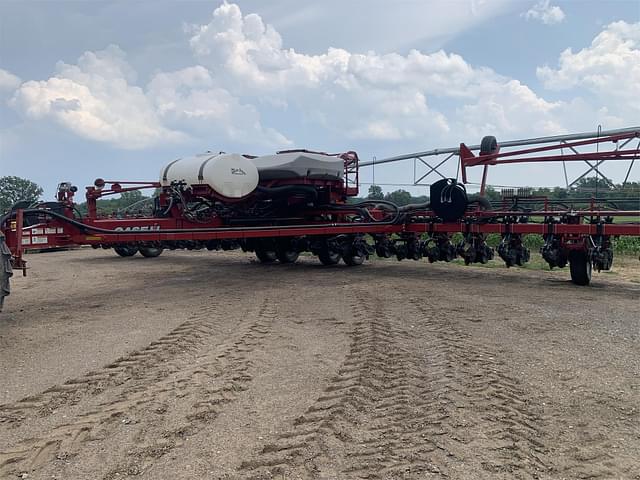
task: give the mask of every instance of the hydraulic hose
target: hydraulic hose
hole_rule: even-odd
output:
[[[135,231],[135,235],[155,235],[159,233],[191,233],[206,232],[256,230],[280,230],[287,227],[298,228],[317,229],[322,228],[342,226],[372,226],[392,224],[394,222],[364,222],[360,223],[336,223],[314,224],[304,224],[285,226],[235,227],[219,227],[179,229],[167,229],[152,231]],[[32,209],[24,209],[23,214],[36,214],[47,215],[60,220],[76,227],[84,232],[88,231],[106,234],[118,234],[129,233],[116,230],[102,228],[88,225],[50,210]],[[2,218],[2,223],[12,216],[16,212],[12,212]]]
[[[1,217],[0,218],[0,229],[8,219],[10,219],[14,212],[12,211],[9,212]]]
[[[422,210],[430,208],[430,204],[429,202],[425,202],[425,203],[412,204],[408,204],[400,207],[399,208],[402,213],[406,213],[412,211],[418,210]]]
[[[401,212],[400,208],[395,203],[385,200],[380,200],[370,199],[372,200],[367,200],[353,204],[335,205],[331,205],[320,207],[323,208],[329,208],[339,210],[362,209],[366,205],[386,205],[392,207],[395,211],[394,216],[392,220],[374,221],[373,220],[373,224],[379,225],[392,224],[396,224],[400,218]],[[374,218],[367,212],[368,217],[371,219]]]

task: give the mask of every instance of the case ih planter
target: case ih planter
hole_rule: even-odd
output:
[[[360,162],[355,152],[337,154],[292,150],[261,157],[211,152],[171,162],[163,168],[158,182],[97,181],[86,190],[87,216],[76,215],[74,198],[77,188],[68,183],[60,183],[56,201],[25,209],[15,209],[0,219],[0,230],[6,242],[3,259],[1,296],[7,294],[11,266],[26,273],[25,249],[89,245],[98,248],[113,248],[119,256],[158,257],[164,249],[240,249],[254,252],[261,262],[293,263],[301,252],[310,251],[326,266],[342,261],[351,266],[360,265],[372,252],[384,257],[449,261],[460,255],[466,263],[486,263],[495,253],[485,242],[486,235],[496,233],[503,237],[497,251],[508,266],[525,264],[530,254],[521,241],[524,234],[540,234],[545,240],[540,253],[552,268],[570,266],[571,280],[578,285],[590,284],[592,269],[609,270],[613,260],[612,238],[624,235],[640,235],[640,224],[630,221],[640,216],[640,204],[631,209],[610,208],[605,200],[595,198],[585,199],[585,207],[577,210],[541,197],[532,197],[525,191],[506,191],[499,206],[492,206],[484,197],[489,166],[516,163],[585,161],[593,171],[605,160],[630,161],[627,179],[640,152],[640,126],[621,130],[539,138],[498,144],[494,137],[485,137],[480,145],[415,153],[372,162]],[[348,198],[358,195],[358,168],[410,159],[417,159],[444,154],[449,156],[427,173],[436,172],[439,166],[457,155],[462,182],[446,177],[430,185],[430,203],[401,206],[377,199],[347,204]],[[97,199],[142,188],[159,190],[150,216],[101,217],[97,212]],[[483,167],[480,195],[473,198],[466,194],[467,168]],[[453,245],[451,235],[461,233],[464,240]],[[597,151],[579,152],[587,146]]]

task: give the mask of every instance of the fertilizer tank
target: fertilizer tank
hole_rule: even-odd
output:
[[[256,189],[259,180],[258,169],[250,160],[238,154],[219,154],[206,153],[178,159],[171,162],[162,169],[160,176],[160,182],[162,186],[169,186],[173,182],[184,182],[189,186],[207,186],[220,196],[231,199],[241,199],[251,194]]]

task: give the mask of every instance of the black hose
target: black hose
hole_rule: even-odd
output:
[[[58,219],[72,225],[85,232],[88,231],[106,234],[119,234],[154,235],[160,233],[187,233],[232,231],[255,230],[280,230],[288,226],[237,227],[223,227],[203,228],[181,229],[169,229],[150,231],[145,231],[125,232],[117,230],[106,229],[87,225],[53,211],[36,209],[27,209],[22,212],[25,214],[44,214]],[[291,225],[288,227],[315,229],[341,226],[371,226],[393,224],[392,220],[391,222],[374,222],[350,223],[302,224]],[[3,218],[3,222],[13,214],[12,212]]]
[[[468,203],[477,203],[486,210],[491,210],[492,206],[491,202],[486,197],[479,194],[475,194],[477,195],[470,195],[468,198]]]
[[[30,208],[36,205],[38,202],[29,201],[25,200],[20,200],[13,203],[8,212],[4,215],[0,217],[0,227],[4,224],[6,220],[10,218],[14,212],[18,209]]]
[[[169,212],[173,206],[174,200],[173,196],[170,196],[169,198],[169,202],[167,208],[162,212],[159,214],[163,217],[165,217]],[[159,203],[158,201],[158,205],[159,207]],[[158,198],[160,197],[155,197]]]
[[[11,217],[14,212],[11,211],[1,217],[0,218],[0,228],[3,226],[6,221],[7,220]]]
[[[399,207],[400,211],[403,213],[416,210],[424,210],[430,208],[430,202],[424,202],[426,203],[410,204],[409,204]]]
[[[392,224],[396,224],[400,218],[401,212],[399,207],[394,203],[386,200],[371,199],[360,202],[352,204],[334,205],[324,206],[319,208],[329,208],[339,210],[360,209],[367,205],[384,205],[391,206],[395,211],[393,219],[388,221],[383,220],[381,221],[374,221],[374,223],[379,225]],[[367,211],[367,215],[370,219],[374,219],[373,218]]]
[[[326,206],[318,207],[324,210],[334,211],[355,210],[357,211],[359,215],[373,222],[376,221],[375,219],[369,212],[366,208],[358,207],[350,208],[346,209],[339,206],[330,205]]]

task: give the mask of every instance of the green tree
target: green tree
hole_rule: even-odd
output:
[[[384,195],[381,187],[377,185],[372,185],[369,187],[367,199],[371,199],[380,200],[384,199]]]
[[[402,189],[400,189],[389,193],[385,195],[384,199],[392,202],[400,206],[406,205],[412,202],[412,197],[409,192]]]
[[[494,187],[493,187],[489,185],[487,186],[486,186],[484,195],[488,200],[493,201],[499,201],[502,197],[501,193],[497,191]]]
[[[590,177],[583,177],[574,185],[577,190],[589,191],[597,189],[601,191],[606,191],[615,187],[609,185],[607,181],[600,176],[594,176]]]
[[[562,199],[567,198],[568,194],[566,190],[566,189],[559,187],[555,187],[552,193],[552,197],[556,199]]]
[[[118,207],[122,209],[127,207],[146,198],[140,190],[132,190],[134,191],[129,191],[121,193],[120,197],[120,201],[118,203]]]
[[[4,213],[8,211],[12,205],[19,201],[34,202],[42,195],[43,189],[35,183],[29,180],[14,176],[5,176],[0,178],[0,213]]]

